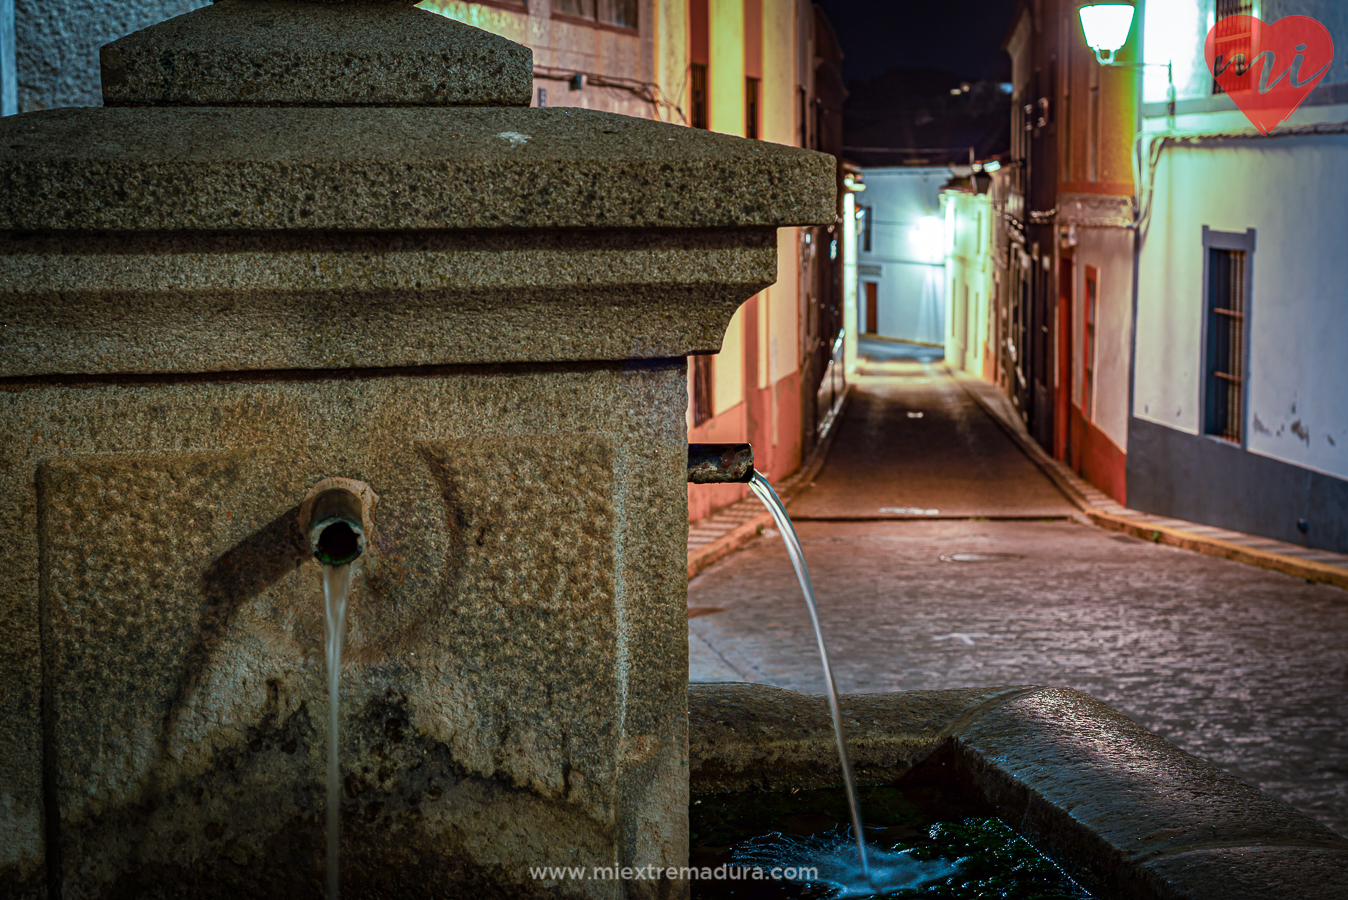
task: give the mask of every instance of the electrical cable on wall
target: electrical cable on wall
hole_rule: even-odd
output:
[[[665,97],[659,85],[655,83],[616,76],[545,66],[535,66],[533,70],[534,78],[554,81],[575,82],[596,87],[604,87],[625,91],[650,104],[658,121],[665,121],[661,116],[661,111],[667,109],[677,114],[681,124],[687,124],[687,120],[681,108],[677,104]]]

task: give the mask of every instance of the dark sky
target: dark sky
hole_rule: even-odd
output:
[[[896,65],[911,68],[933,67],[949,70],[962,79],[1010,80],[1010,60],[1001,48],[1017,5],[1016,0],[817,0],[835,29],[844,54],[843,71],[845,82],[871,78]]]

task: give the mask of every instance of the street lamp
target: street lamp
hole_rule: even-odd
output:
[[[1130,3],[1101,3],[1081,7],[1079,13],[1083,34],[1088,45],[1093,50],[1100,65],[1105,66],[1129,68],[1140,68],[1164,65],[1167,69],[1168,84],[1167,99],[1167,115],[1172,119],[1175,113],[1175,95],[1172,60],[1166,63],[1120,62],[1115,59],[1115,53],[1126,43],[1134,16],[1134,6]]]
[[[1079,13],[1084,36],[1088,45],[1093,49],[1100,65],[1114,65],[1114,54],[1126,43],[1134,15],[1133,5],[1126,3],[1105,3],[1080,7]]]

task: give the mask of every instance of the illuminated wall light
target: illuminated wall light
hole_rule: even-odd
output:
[[[1164,67],[1173,61],[1173,82],[1178,98],[1207,97],[1212,76],[1203,57],[1204,42],[1210,25],[1205,16],[1212,13],[1213,5],[1193,2],[1153,2],[1148,4],[1143,22],[1144,31],[1142,44],[1146,65],[1143,78],[1143,102],[1167,101],[1169,94],[1169,79]]]
[[[1120,3],[1086,5],[1080,9],[1079,14],[1086,43],[1095,51],[1097,58],[1102,65],[1111,64],[1115,53],[1127,42],[1134,14],[1133,5]]]
[[[943,220],[936,216],[925,216],[917,222],[913,229],[912,242],[917,257],[925,261],[939,261],[944,258],[945,244],[945,232]]]

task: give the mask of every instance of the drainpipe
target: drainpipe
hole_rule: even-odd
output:
[[[844,193],[842,199],[843,210],[842,214],[843,296],[844,371],[849,381],[856,371],[858,364],[857,336],[858,332],[856,211],[855,194],[865,190],[859,174],[849,173],[843,177]]]
[[[17,114],[17,79],[16,56],[15,0],[0,0],[0,116],[7,116]]]

